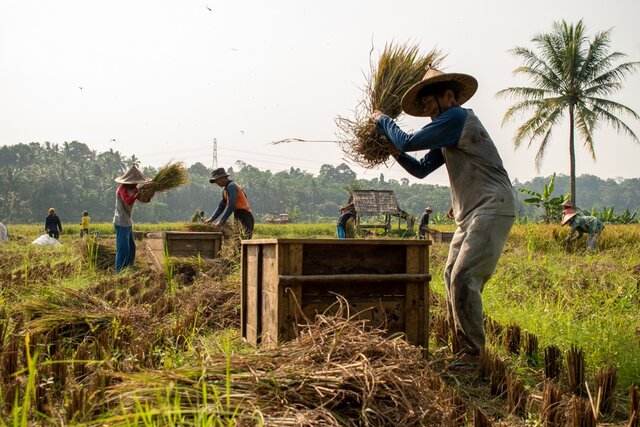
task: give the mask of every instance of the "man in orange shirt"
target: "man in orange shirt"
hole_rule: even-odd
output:
[[[208,224],[213,223],[214,226],[219,229],[225,224],[232,212],[235,220],[241,222],[244,232],[243,238],[248,239],[252,237],[254,226],[254,218],[252,214],[246,194],[240,185],[229,179],[229,175],[225,172],[224,168],[218,168],[212,172],[210,182],[224,188],[223,192],[223,196],[216,210],[211,217],[203,223]]]

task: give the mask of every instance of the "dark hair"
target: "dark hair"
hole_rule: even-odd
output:
[[[461,86],[458,82],[449,81],[447,82],[440,82],[425,86],[419,90],[416,99],[420,100],[422,98],[428,96],[434,96],[439,97],[443,95],[448,90],[452,90],[457,100],[461,91]]]

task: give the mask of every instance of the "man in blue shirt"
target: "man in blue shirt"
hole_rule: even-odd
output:
[[[411,87],[402,98],[402,108],[405,113],[420,117],[430,117],[432,121],[415,133],[406,133],[398,127],[394,120],[378,111],[374,112],[372,118],[377,121],[377,129],[391,141],[400,153],[394,156],[400,165],[415,177],[422,178],[446,164],[450,182],[453,212],[457,226],[450,248],[444,272],[449,318],[460,352],[457,356],[461,362],[477,363],[480,351],[485,345],[481,292],[494,271],[515,216],[515,201],[511,184],[495,145],[473,111],[460,106],[472,97],[477,89],[477,80],[469,75],[457,73],[444,73],[433,68],[428,70],[422,81]],[[429,150],[419,161],[405,152]]]

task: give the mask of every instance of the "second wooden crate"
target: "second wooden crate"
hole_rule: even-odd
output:
[[[147,233],[147,248],[154,266],[161,271],[164,267],[165,251],[167,256],[182,257],[199,256],[203,258],[219,258],[222,241],[222,233],[218,232],[196,232],[166,231],[165,232]]]

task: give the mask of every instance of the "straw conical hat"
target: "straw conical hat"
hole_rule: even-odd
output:
[[[144,183],[149,181],[149,179],[145,177],[142,173],[138,168],[136,164],[132,164],[126,172],[122,176],[115,178],[115,182],[121,184],[137,184]]]
[[[562,220],[561,221],[561,225],[565,225],[566,224],[573,218],[579,214],[572,209],[565,209],[563,212]]]
[[[417,97],[420,90],[427,86],[444,82],[455,82],[461,87],[457,97],[457,102],[461,105],[470,99],[475,93],[478,87],[478,83],[476,79],[470,75],[459,73],[445,73],[433,68],[429,68],[421,81],[413,85],[404,95],[401,102],[402,110],[406,113],[413,116],[422,117],[426,116],[422,102]]]

